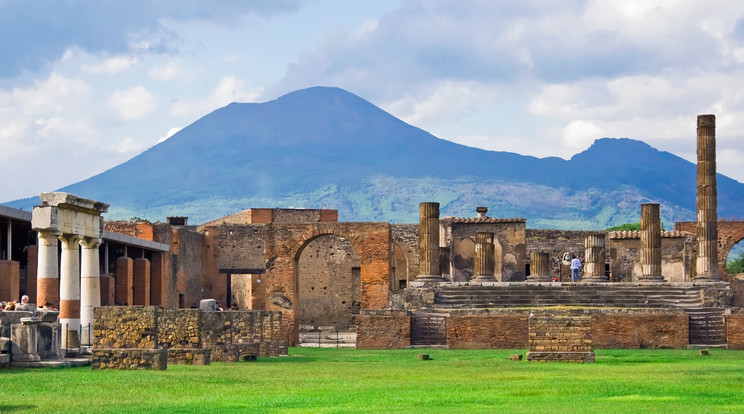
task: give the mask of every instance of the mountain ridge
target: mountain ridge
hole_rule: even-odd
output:
[[[209,113],[166,140],[127,161],[90,178],[60,189],[111,204],[107,218],[143,217],[154,221],[173,215],[188,215],[192,222],[206,222],[250,207],[288,207],[337,208],[342,221],[417,222],[420,201],[439,201],[443,215],[472,215],[476,205],[489,206],[491,216],[528,218],[528,227],[594,229],[639,219],[641,202],[661,202],[663,218],[667,221],[695,220],[695,165],[667,152],[659,151],[640,141],[623,138],[602,138],[568,160],[555,157],[540,158],[501,151],[489,151],[449,142],[408,124],[354,94],[338,88],[316,87],[293,92],[265,103],[233,103]],[[719,174],[719,217],[724,218],[744,211],[744,185]],[[4,204],[30,207],[28,199]]]

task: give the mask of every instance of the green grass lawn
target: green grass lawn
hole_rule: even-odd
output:
[[[291,412],[334,413],[363,412],[422,412],[461,413],[479,412],[520,413],[713,413],[744,412],[744,351],[711,350],[709,356],[701,356],[697,350],[597,350],[595,364],[540,363],[508,360],[509,354],[525,354],[525,350],[435,350],[429,349],[378,351],[334,349],[291,348],[289,357],[261,358],[256,362],[214,363],[210,366],[170,365],[166,371],[93,371],[89,368],[39,369],[0,369],[0,413],[57,412],[98,413],[170,412],[176,413],[249,412]],[[421,353],[428,353],[433,360],[421,361],[416,358]]]

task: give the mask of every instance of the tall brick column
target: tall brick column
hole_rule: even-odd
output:
[[[585,236],[585,254],[584,275],[583,280],[589,282],[609,282],[609,277],[605,273],[605,264],[606,260],[605,245],[605,233],[597,233]]]
[[[133,279],[134,283],[133,300],[133,305],[142,305],[149,306],[151,300],[150,296],[151,286],[151,264],[149,260],[145,258],[138,258],[134,260]]]
[[[79,248],[80,236],[71,234],[63,234],[59,238],[62,244],[62,248],[60,272],[60,311],[59,318],[61,325],[62,332],[61,339],[62,347],[71,349],[80,347],[80,275]]]
[[[527,278],[527,281],[544,282],[552,280],[549,275],[550,262],[549,253],[540,251],[532,251],[530,254],[530,274]]]
[[[638,278],[639,282],[663,282],[664,278],[661,274],[661,234],[660,213],[659,204],[651,203],[641,204],[641,216],[640,229],[641,243],[640,260],[642,269],[642,273]]]
[[[92,345],[92,331],[94,319],[93,314],[95,307],[101,306],[101,294],[100,271],[99,248],[103,240],[99,238],[84,237],[79,243],[82,248],[80,281],[81,289],[81,299],[80,303],[81,307],[80,319],[81,327],[81,341],[83,345]]]
[[[439,233],[439,203],[433,202],[422,202],[420,206],[419,248],[419,274],[416,279],[417,282],[441,282],[444,280],[441,275],[440,264]]]
[[[133,269],[133,259],[123,256],[116,259],[115,287],[115,303],[120,306],[125,305],[134,305],[133,290],[134,286]]]
[[[477,232],[475,239],[474,275],[473,282],[493,282],[497,281],[494,275],[494,269],[495,265],[494,260],[494,254],[493,233],[481,232]]]
[[[717,201],[716,158],[715,115],[699,115],[697,120],[697,227],[698,255],[696,263],[696,281],[706,281],[715,282],[721,280],[718,271]]]
[[[56,308],[59,307],[59,281],[58,258],[58,233],[50,231],[38,230],[38,255],[37,282],[37,291],[36,302],[38,306],[43,306],[48,305]]]

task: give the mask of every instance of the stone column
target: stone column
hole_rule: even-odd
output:
[[[102,241],[100,238],[85,237],[78,243],[82,246],[81,265],[81,290],[80,305],[81,341],[83,345],[92,345],[93,312],[95,307],[101,306],[101,299],[99,253],[99,247]]]
[[[642,204],[641,214],[640,231],[641,244],[640,259],[642,270],[642,274],[638,278],[639,282],[663,282],[664,278],[661,274],[661,227],[659,213],[659,204],[651,203],[646,204]]]
[[[422,202],[420,206],[419,248],[419,274],[416,279],[417,282],[441,282],[444,280],[441,275],[440,267],[439,230],[439,203],[433,202]]]
[[[477,232],[475,239],[474,275],[472,282],[496,282],[497,280],[494,276],[494,254],[493,233],[481,232]]]
[[[542,282],[552,281],[549,275],[550,260],[549,253],[540,251],[532,251],[530,254],[530,274],[527,278],[527,281]]]
[[[605,244],[605,233],[597,233],[595,234],[590,234],[585,237],[585,254],[584,275],[583,280],[589,282],[609,282],[609,276],[605,275],[605,265],[606,261]]]
[[[38,231],[38,257],[37,280],[37,291],[36,302],[37,306],[43,306],[47,304],[55,308],[59,307],[59,281],[58,258],[58,233],[49,231]]]
[[[699,115],[697,119],[697,226],[698,255],[696,263],[696,281],[704,281],[715,282],[721,280],[718,270],[717,204],[716,155],[715,124],[715,115]]]
[[[79,243],[81,239],[78,235],[68,234],[63,234],[58,238],[62,243],[62,250],[60,272],[60,320],[62,331],[62,347],[71,349],[80,347],[80,266]]]

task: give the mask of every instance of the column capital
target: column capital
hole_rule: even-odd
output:
[[[79,244],[85,249],[98,249],[104,240],[102,238],[92,237],[84,237],[80,239]]]
[[[82,236],[75,234],[66,233],[58,235],[58,239],[62,242],[62,249],[72,249],[76,248],[82,238]]]

